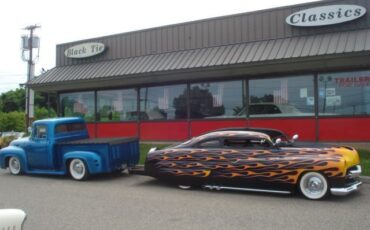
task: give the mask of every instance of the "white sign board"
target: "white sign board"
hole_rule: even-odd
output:
[[[99,54],[105,51],[105,45],[102,43],[95,42],[91,42],[89,43],[85,43],[73,46],[65,50],[65,56],[69,58],[85,58],[98,55]]]
[[[355,20],[361,17],[366,14],[366,8],[356,5],[327,5],[329,6],[324,6],[312,8],[293,13],[286,18],[286,23],[292,25],[292,26],[305,27],[321,26],[337,24]]]

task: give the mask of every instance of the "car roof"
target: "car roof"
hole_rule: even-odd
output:
[[[208,133],[205,134],[194,138],[194,140],[210,139],[218,137],[228,137],[243,138],[247,137],[264,138],[268,139],[270,138],[267,134],[260,132],[251,131],[235,130],[228,130],[224,131],[216,131]]]

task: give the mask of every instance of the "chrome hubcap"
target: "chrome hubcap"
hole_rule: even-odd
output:
[[[73,159],[70,165],[70,173],[73,178],[77,180],[83,179],[86,173],[86,168],[82,160],[78,159]]]
[[[311,193],[314,194],[321,193],[323,191],[324,187],[324,185],[320,178],[314,177],[312,177],[308,179],[306,185],[306,190]]]
[[[82,164],[80,162],[76,162],[73,166],[73,169],[76,173],[81,174],[83,173],[84,168]]]
[[[20,169],[20,165],[18,161],[16,159],[12,159],[11,163],[11,167],[15,170],[19,170]]]
[[[21,169],[21,167],[20,163],[18,159],[14,157],[12,157],[9,162],[9,169],[12,174],[19,174]]]

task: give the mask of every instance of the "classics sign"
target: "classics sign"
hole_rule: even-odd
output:
[[[85,58],[97,55],[105,51],[105,45],[102,43],[95,42],[91,42],[89,43],[85,43],[73,46],[65,50],[65,56],[69,58]]]
[[[331,5],[325,6],[312,8],[293,13],[286,18],[286,23],[287,23],[293,26],[305,27],[329,25],[343,23],[349,21],[355,20],[363,16],[366,12],[366,8],[356,5]]]

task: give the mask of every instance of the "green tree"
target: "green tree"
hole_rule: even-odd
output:
[[[24,112],[12,111],[14,112],[5,113],[1,113],[0,111],[0,131],[16,131],[20,132],[25,130],[25,121],[24,123],[25,117]]]
[[[51,108],[49,111],[47,108],[43,107],[37,107],[39,106],[35,107],[35,119],[37,120],[47,118],[57,117],[57,115],[54,109]]]
[[[21,88],[17,88],[19,89],[9,91],[4,93],[0,95],[0,111],[3,112],[22,111],[26,110],[25,109],[25,90]]]
[[[11,90],[0,95],[0,131],[25,131],[25,88],[19,88],[15,90]],[[35,92],[35,119],[41,119],[51,117],[56,117],[56,103],[57,103],[55,94],[51,94],[39,92]],[[49,108],[48,104],[50,104],[50,110]]]

